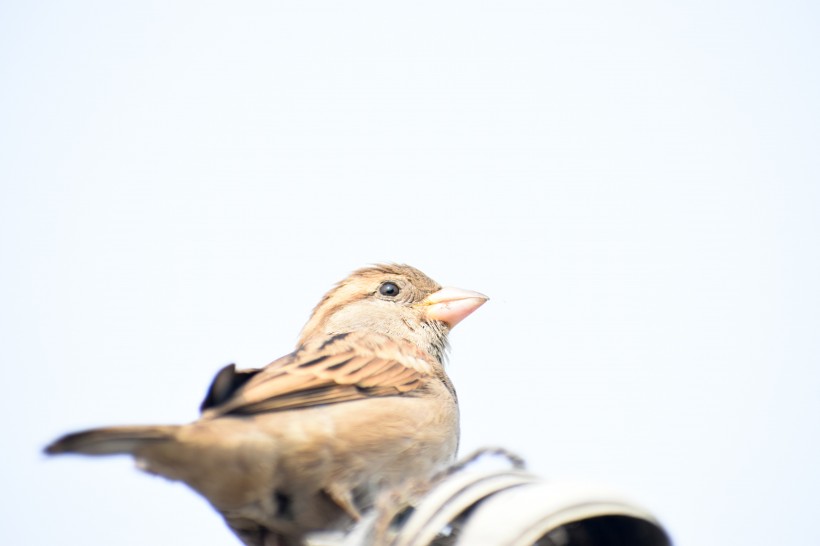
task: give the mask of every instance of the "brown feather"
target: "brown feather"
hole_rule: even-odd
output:
[[[367,343],[362,343],[361,335],[342,336],[335,342],[310,345],[279,360],[254,375],[221,404],[206,410],[204,417],[210,419],[225,415],[250,415],[255,413],[299,409],[317,405],[344,402],[378,396],[398,395],[410,392],[422,384],[422,380],[431,378],[439,364],[409,343],[369,333]]]

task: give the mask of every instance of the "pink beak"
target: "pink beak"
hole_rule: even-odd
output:
[[[421,304],[427,306],[425,313],[428,319],[442,321],[452,328],[486,302],[489,298],[481,293],[450,287],[445,287],[423,299]]]

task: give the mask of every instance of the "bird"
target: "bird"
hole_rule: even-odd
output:
[[[188,424],[104,427],[66,434],[46,447],[45,454],[132,455],[140,470],[184,483],[207,499],[245,546],[292,546],[303,544],[308,533],[348,529],[376,504],[379,494],[443,470],[454,461],[459,441],[459,415],[456,391],[444,369],[450,329],[489,300],[483,293],[441,286],[413,266],[395,264],[378,264],[358,269],[328,291],[317,305],[299,335],[296,350],[261,368],[237,369],[233,363],[216,373],[200,407],[200,418]]]

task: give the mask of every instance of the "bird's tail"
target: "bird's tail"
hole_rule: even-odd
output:
[[[170,426],[129,426],[98,428],[68,434],[56,440],[45,448],[45,453],[51,455],[70,453],[90,455],[133,454],[138,450],[151,444],[165,443],[174,439],[178,426],[168,425]]]

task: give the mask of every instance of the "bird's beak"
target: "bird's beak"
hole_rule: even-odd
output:
[[[452,328],[486,302],[490,298],[478,292],[450,287],[445,287],[423,299],[421,304],[426,307],[424,311],[427,319],[442,321]]]

